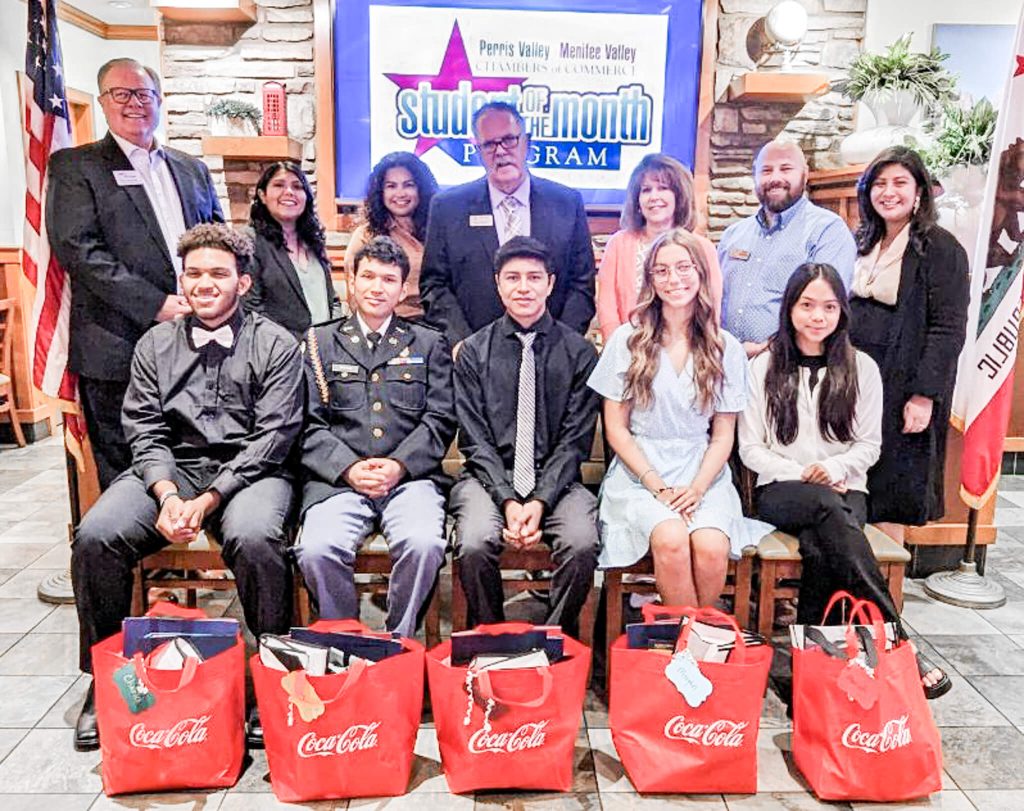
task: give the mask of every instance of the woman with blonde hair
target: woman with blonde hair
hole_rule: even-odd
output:
[[[619,326],[627,321],[630,311],[634,308],[642,284],[644,263],[652,244],[660,235],[673,228],[683,228],[692,233],[696,225],[695,198],[693,177],[687,168],[673,157],[658,152],[644,157],[630,175],[619,229],[607,242],[598,274],[597,312],[599,327],[606,342]],[[709,273],[708,282],[714,311],[717,318],[721,310],[723,283],[715,248],[707,238],[694,235],[705,258]]]
[[[604,433],[616,455],[602,485],[599,513],[603,544],[599,565],[604,568],[629,566],[651,551],[658,591],[665,604],[703,606],[712,604],[723,589],[730,555],[738,556],[744,546],[757,542],[764,525],[745,519],[727,465],[733,443],[737,414],[744,410],[746,399],[746,356],[738,341],[720,328],[709,281],[711,273],[702,241],[681,227],[662,234],[652,245],[646,261],[637,304],[628,321],[612,334],[587,384],[605,398],[603,414]]]

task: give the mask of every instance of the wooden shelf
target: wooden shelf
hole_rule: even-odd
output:
[[[751,71],[740,75],[733,79],[728,88],[728,101],[740,100],[766,102],[806,102],[829,91],[830,79],[825,74]]]
[[[230,136],[211,136],[203,136],[202,143],[203,153],[207,155],[220,155],[227,159],[246,160],[301,160],[303,148],[301,143],[286,136],[250,136],[246,137]]]
[[[156,7],[163,17],[180,22],[220,23],[243,22],[254,22],[256,18],[255,0],[160,0]]]

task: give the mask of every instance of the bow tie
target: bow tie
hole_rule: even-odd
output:
[[[191,332],[193,342],[197,349],[201,348],[211,342],[215,342],[225,348],[231,348],[233,341],[233,333],[230,325],[226,324],[214,330],[209,330],[199,327],[193,327]]]

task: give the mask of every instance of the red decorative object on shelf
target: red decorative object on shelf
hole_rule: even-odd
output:
[[[267,136],[287,136],[287,108],[285,87],[281,82],[273,81],[264,82],[262,90],[263,100],[263,120],[262,135]]]

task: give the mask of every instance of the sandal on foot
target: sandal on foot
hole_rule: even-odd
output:
[[[922,679],[930,672],[937,669],[942,674],[939,681],[931,685],[926,685],[922,680],[922,686],[927,700],[934,700],[946,694],[952,688],[952,683],[948,675],[934,664],[926,657],[918,651],[916,658],[919,674]]]

